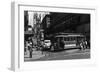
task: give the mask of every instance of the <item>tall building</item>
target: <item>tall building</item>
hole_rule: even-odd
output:
[[[27,31],[28,29],[28,21],[29,23],[28,18],[28,11],[24,11],[24,31]]]

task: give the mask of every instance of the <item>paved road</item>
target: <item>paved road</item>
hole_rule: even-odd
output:
[[[57,52],[46,52],[46,55],[37,59],[28,59],[25,61],[39,61],[52,60],[62,60],[75,59],[86,59],[90,58],[90,51],[88,50],[84,51],[76,50],[65,50],[67,51]]]
[[[50,58],[47,59],[50,60],[55,60],[53,59],[58,60],[61,59],[59,60],[68,59],[83,59],[91,57],[90,56],[89,52],[85,52],[87,53],[78,53],[66,55],[61,56],[63,55],[61,55]]]

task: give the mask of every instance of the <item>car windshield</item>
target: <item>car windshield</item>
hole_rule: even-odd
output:
[[[45,43],[49,43],[49,40],[48,42],[46,41]]]
[[[50,40],[46,40],[43,42],[50,42]]]

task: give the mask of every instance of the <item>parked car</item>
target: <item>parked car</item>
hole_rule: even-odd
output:
[[[51,41],[49,40],[44,40],[44,45],[42,46],[46,49],[50,49],[51,47]]]

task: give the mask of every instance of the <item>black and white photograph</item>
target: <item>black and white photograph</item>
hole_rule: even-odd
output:
[[[43,11],[25,10],[24,13],[24,49],[23,47],[24,55],[24,61],[26,62],[39,61],[43,61],[60,60],[66,60],[83,59],[90,59],[91,52],[91,38],[90,33],[91,33],[90,29],[91,23],[91,14],[87,13],[77,13],[59,12],[55,12]]]

